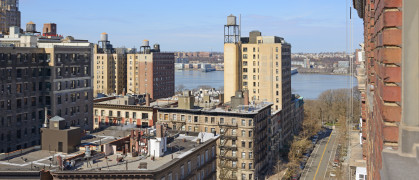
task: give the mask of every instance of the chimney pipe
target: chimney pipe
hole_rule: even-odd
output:
[[[150,94],[146,93],[146,97],[145,98],[146,102],[146,106],[150,106]]]
[[[244,90],[243,94],[244,102],[243,100],[244,104],[245,105],[249,105],[249,92],[246,88],[246,90]]]

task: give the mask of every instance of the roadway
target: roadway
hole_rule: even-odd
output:
[[[330,179],[329,175],[330,171],[328,170],[332,169],[332,162],[333,162],[337,147],[336,139],[337,133],[333,130],[328,130],[324,136],[316,143],[315,147],[312,152],[300,177],[300,179],[305,180],[313,180],[317,179],[319,180],[326,179]]]

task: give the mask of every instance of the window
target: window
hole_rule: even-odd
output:
[[[245,130],[242,130],[241,132],[241,136],[244,137],[246,134]]]
[[[148,113],[142,113],[142,119],[148,119]]]
[[[133,112],[133,118],[136,119],[136,112]]]
[[[232,156],[235,157],[237,156],[237,151],[233,150],[232,152]]]
[[[253,157],[253,153],[251,152],[249,152],[249,159],[252,159]]]
[[[253,126],[253,121],[251,120],[249,120],[249,126]]]
[[[177,120],[177,115],[175,114],[172,115],[173,120]]]
[[[197,123],[198,121],[198,116],[194,116],[194,122]]]
[[[184,177],[184,165],[181,165],[181,173],[180,171],[181,175],[181,179],[185,178]]]
[[[247,52],[247,47],[244,47],[243,50],[243,52]]]
[[[243,119],[241,123],[242,126],[246,126],[246,123],[244,119]]]
[[[220,124],[224,124],[224,118],[220,118]]]
[[[245,141],[242,141],[241,144],[242,144],[241,147],[245,148]]]
[[[241,158],[244,159],[246,157],[246,153],[244,152],[242,152],[242,154]]]
[[[248,69],[247,68],[243,68],[243,72],[246,72],[244,73],[248,72]]]
[[[205,119],[205,123],[208,123],[208,117],[203,118]]]
[[[113,111],[111,110],[109,110],[109,116],[112,117],[113,115]]]
[[[211,117],[211,123],[214,124],[215,122],[215,117]]]
[[[235,168],[237,167],[237,161],[232,161],[232,167]]]
[[[247,59],[248,58],[247,54],[243,54],[243,59]]]
[[[249,131],[249,137],[252,137],[253,135],[252,131]]]
[[[187,162],[188,168],[188,174],[192,173],[191,172],[191,161],[189,161]]]
[[[249,169],[253,169],[252,163],[249,163]]]
[[[242,163],[242,164],[241,168],[244,169],[246,168],[246,163]]]

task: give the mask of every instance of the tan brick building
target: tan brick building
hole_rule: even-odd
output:
[[[95,45],[93,58],[94,78],[93,84],[94,90],[94,96],[97,96],[98,93],[101,93],[109,95],[112,94],[122,94],[127,92],[126,88],[127,82],[127,57],[124,51],[118,51],[114,49],[108,40],[108,34],[102,32],[101,39],[98,45]]]
[[[273,103],[273,110],[285,109],[288,106],[291,99],[291,45],[285,42],[283,38],[274,36],[261,36],[260,31],[253,31],[248,35],[251,37],[242,37],[240,42],[236,43],[232,43],[226,42],[224,45],[224,69],[224,80],[225,102],[230,101],[230,97],[239,89],[244,89],[249,91],[249,101],[259,101],[264,100]]]
[[[419,39],[419,23],[418,19],[419,1],[415,0],[353,0],[353,4],[359,16],[364,22],[364,42],[365,58],[358,70],[361,74],[359,81],[362,98],[362,131],[363,153],[367,161],[367,169],[368,179],[415,179],[419,176],[418,167],[419,149],[417,144],[419,143],[419,87],[418,71],[419,63],[418,55]]]
[[[171,129],[190,132],[214,132],[220,135],[220,139],[217,143],[217,153],[218,157],[217,164],[217,179],[256,179],[264,177],[267,169],[268,161],[268,137],[267,128],[271,115],[271,108],[272,104],[269,103],[252,106],[241,106],[236,109],[228,109],[227,107],[207,108],[202,108],[194,106],[193,96],[187,95],[179,97],[178,107],[170,108],[158,108],[157,117],[158,123],[166,124]]]

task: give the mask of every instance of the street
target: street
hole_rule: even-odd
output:
[[[310,157],[307,162],[306,166],[303,171],[301,175],[300,179],[304,180],[325,179],[329,179],[329,173],[331,173],[327,170],[332,168],[332,163],[334,159],[337,144],[336,143],[336,131],[328,130],[322,139],[318,141]]]

